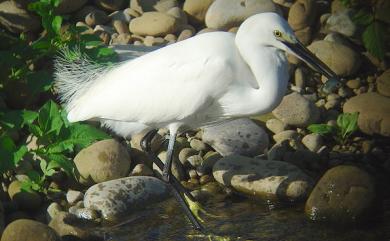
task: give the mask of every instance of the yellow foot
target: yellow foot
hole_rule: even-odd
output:
[[[203,223],[205,222],[200,216],[199,214],[201,213],[206,216],[213,218],[218,218],[222,216],[215,215],[208,212],[203,208],[199,202],[193,201],[186,195],[184,195],[186,203],[187,203],[191,211],[198,220]]]

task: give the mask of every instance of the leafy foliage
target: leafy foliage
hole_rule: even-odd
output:
[[[23,33],[18,37],[0,30],[0,102],[3,98],[8,104],[8,93],[16,94],[20,90],[15,88],[15,84],[18,83],[26,87],[29,96],[23,96],[23,109],[10,109],[0,107],[0,174],[11,174],[22,160],[32,162],[34,168],[25,172],[29,179],[23,183],[23,190],[30,190],[45,191],[48,187],[48,180],[57,172],[61,170],[71,178],[74,173],[74,165],[71,159],[77,151],[89,145],[95,141],[110,138],[106,133],[87,124],[76,123],[72,124],[67,121],[66,114],[54,101],[50,100],[52,94],[53,77],[51,60],[63,47],[76,48],[98,62],[110,63],[116,59],[115,52],[104,45],[98,36],[91,34],[83,34],[85,28],[72,25],[63,29],[62,24],[67,19],[56,14],[55,9],[62,0],[34,0],[28,6],[29,11],[33,11],[41,17],[42,25],[45,31],[34,41],[29,41],[27,36]],[[38,146],[34,149],[28,149],[25,140],[27,136],[34,136]],[[40,103],[33,102],[31,97],[40,97]],[[21,137],[15,139],[15,134]]]
[[[377,10],[375,6],[371,7],[371,6],[355,4],[352,0],[341,0],[341,3],[345,6],[354,8],[355,10],[352,18],[353,22],[359,26],[363,29],[361,37],[365,48],[373,55],[381,60],[383,60],[385,56],[386,49],[385,40],[385,35],[387,30],[386,23],[376,18],[375,18]]]
[[[314,133],[324,136],[328,135],[332,135],[335,140],[340,143],[343,144],[348,140],[349,136],[358,130],[358,126],[357,122],[358,118],[358,114],[357,112],[355,113],[344,113],[339,115],[337,119],[337,125],[333,126],[325,124],[313,124],[307,127],[309,128],[307,129]]]

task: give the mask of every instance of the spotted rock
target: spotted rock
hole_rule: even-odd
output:
[[[288,200],[295,201],[300,200],[306,197],[311,189],[312,185],[312,180],[308,176],[295,166],[286,162],[265,160],[250,158],[236,155],[232,155],[221,159],[213,166],[213,175],[216,181],[237,191],[246,195],[268,200]]]
[[[268,146],[269,141],[267,133],[261,127],[257,125],[251,120],[246,118],[242,118],[228,122],[215,126],[208,127],[203,129],[203,142],[204,142],[210,145],[218,152],[223,156],[227,156],[232,154],[236,154],[248,156],[255,156],[263,153]]]
[[[132,212],[143,208],[148,205],[153,204],[164,199],[168,193],[168,188],[163,182],[156,178],[145,176],[135,176],[133,177],[128,177],[109,181],[97,184],[89,188],[85,194],[84,203],[85,207],[99,211],[104,219],[110,221],[115,221],[124,216]]]

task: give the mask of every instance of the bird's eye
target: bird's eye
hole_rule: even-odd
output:
[[[282,35],[282,33],[278,30],[274,30],[274,36],[278,38],[280,38]]]

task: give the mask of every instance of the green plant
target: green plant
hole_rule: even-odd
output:
[[[72,178],[74,167],[71,159],[78,150],[89,145],[94,141],[109,138],[107,134],[87,124],[70,124],[65,117],[65,112],[56,103],[49,99],[52,95],[53,73],[51,61],[61,49],[77,47],[80,51],[88,55],[97,62],[104,63],[109,63],[117,59],[115,52],[104,45],[98,36],[91,34],[82,34],[86,29],[72,25],[67,28],[62,28],[62,24],[67,18],[57,15],[55,10],[61,0],[37,0],[29,4],[28,9],[38,14],[41,18],[44,30],[39,38],[30,43],[25,33],[17,37],[0,30],[0,91],[0,102],[3,98],[7,104],[9,93],[14,94],[20,91],[17,87],[23,85],[29,94],[23,97],[22,102],[23,106],[16,109],[11,109],[4,107],[0,107],[0,174],[7,176],[14,174],[15,169],[23,160],[32,162],[33,169],[26,172],[29,178],[23,185],[24,190],[47,191],[50,177],[60,170]],[[35,136],[38,146],[34,149],[28,149],[25,140],[27,136]],[[32,101],[41,97],[39,103]],[[21,137],[15,139],[15,134]],[[39,108],[40,103],[45,103]],[[34,155],[33,159],[27,158]]]
[[[357,119],[358,121],[358,114],[357,112],[355,113],[343,113],[338,116],[337,121],[337,125],[336,126],[332,126],[327,124],[313,124],[309,126],[308,127],[308,131],[309,130],[313,133],[315,133],[323,136],[330,135],[338,142],[341,144],[345,144],[350,136],[356,131],[358,130]]]
[[[0,124],[5,128],[16,129],[26,127],[36,139],[37,146],[33,149],[28,150],[25,143],[17,147],[10,137],[6,135],[0,136],[0,147],[1,145],[0,157],[3,161],[0,167],[0,172],[4,173],[6,171],[12,170],[27,154],[31,154],[39,164],[40,170],[31,170],[26,173],[30,180],[24,182],[23,187],[28,190],[44,191],[47,187],[47,178],[53,175],[57,170],[61,170],[71,177],[74,175],[74,167],[70,157],[74,155],[74,152],[89,145],[94,141],[110,138],[106,133],[87,124],[74,123],[74,124],[69,123],[65,117],[65,112],[59,108],[57,104],[52,101],[49,101],[40,108],[38,112],[28,111],[11,111],[0,117]]]
[[[341,0],[342,4],[348,7],[353,7],[353,14],[352,21],[363,29],[361,37],[365,48],[373,55],[383,61],[386,52],[385,37],[387,30],[388,26],[385,22],[378,18],[376,13],[379,11],[374,2],[373,7],[366,3],[364,4],[355,3],[350,0]]]

